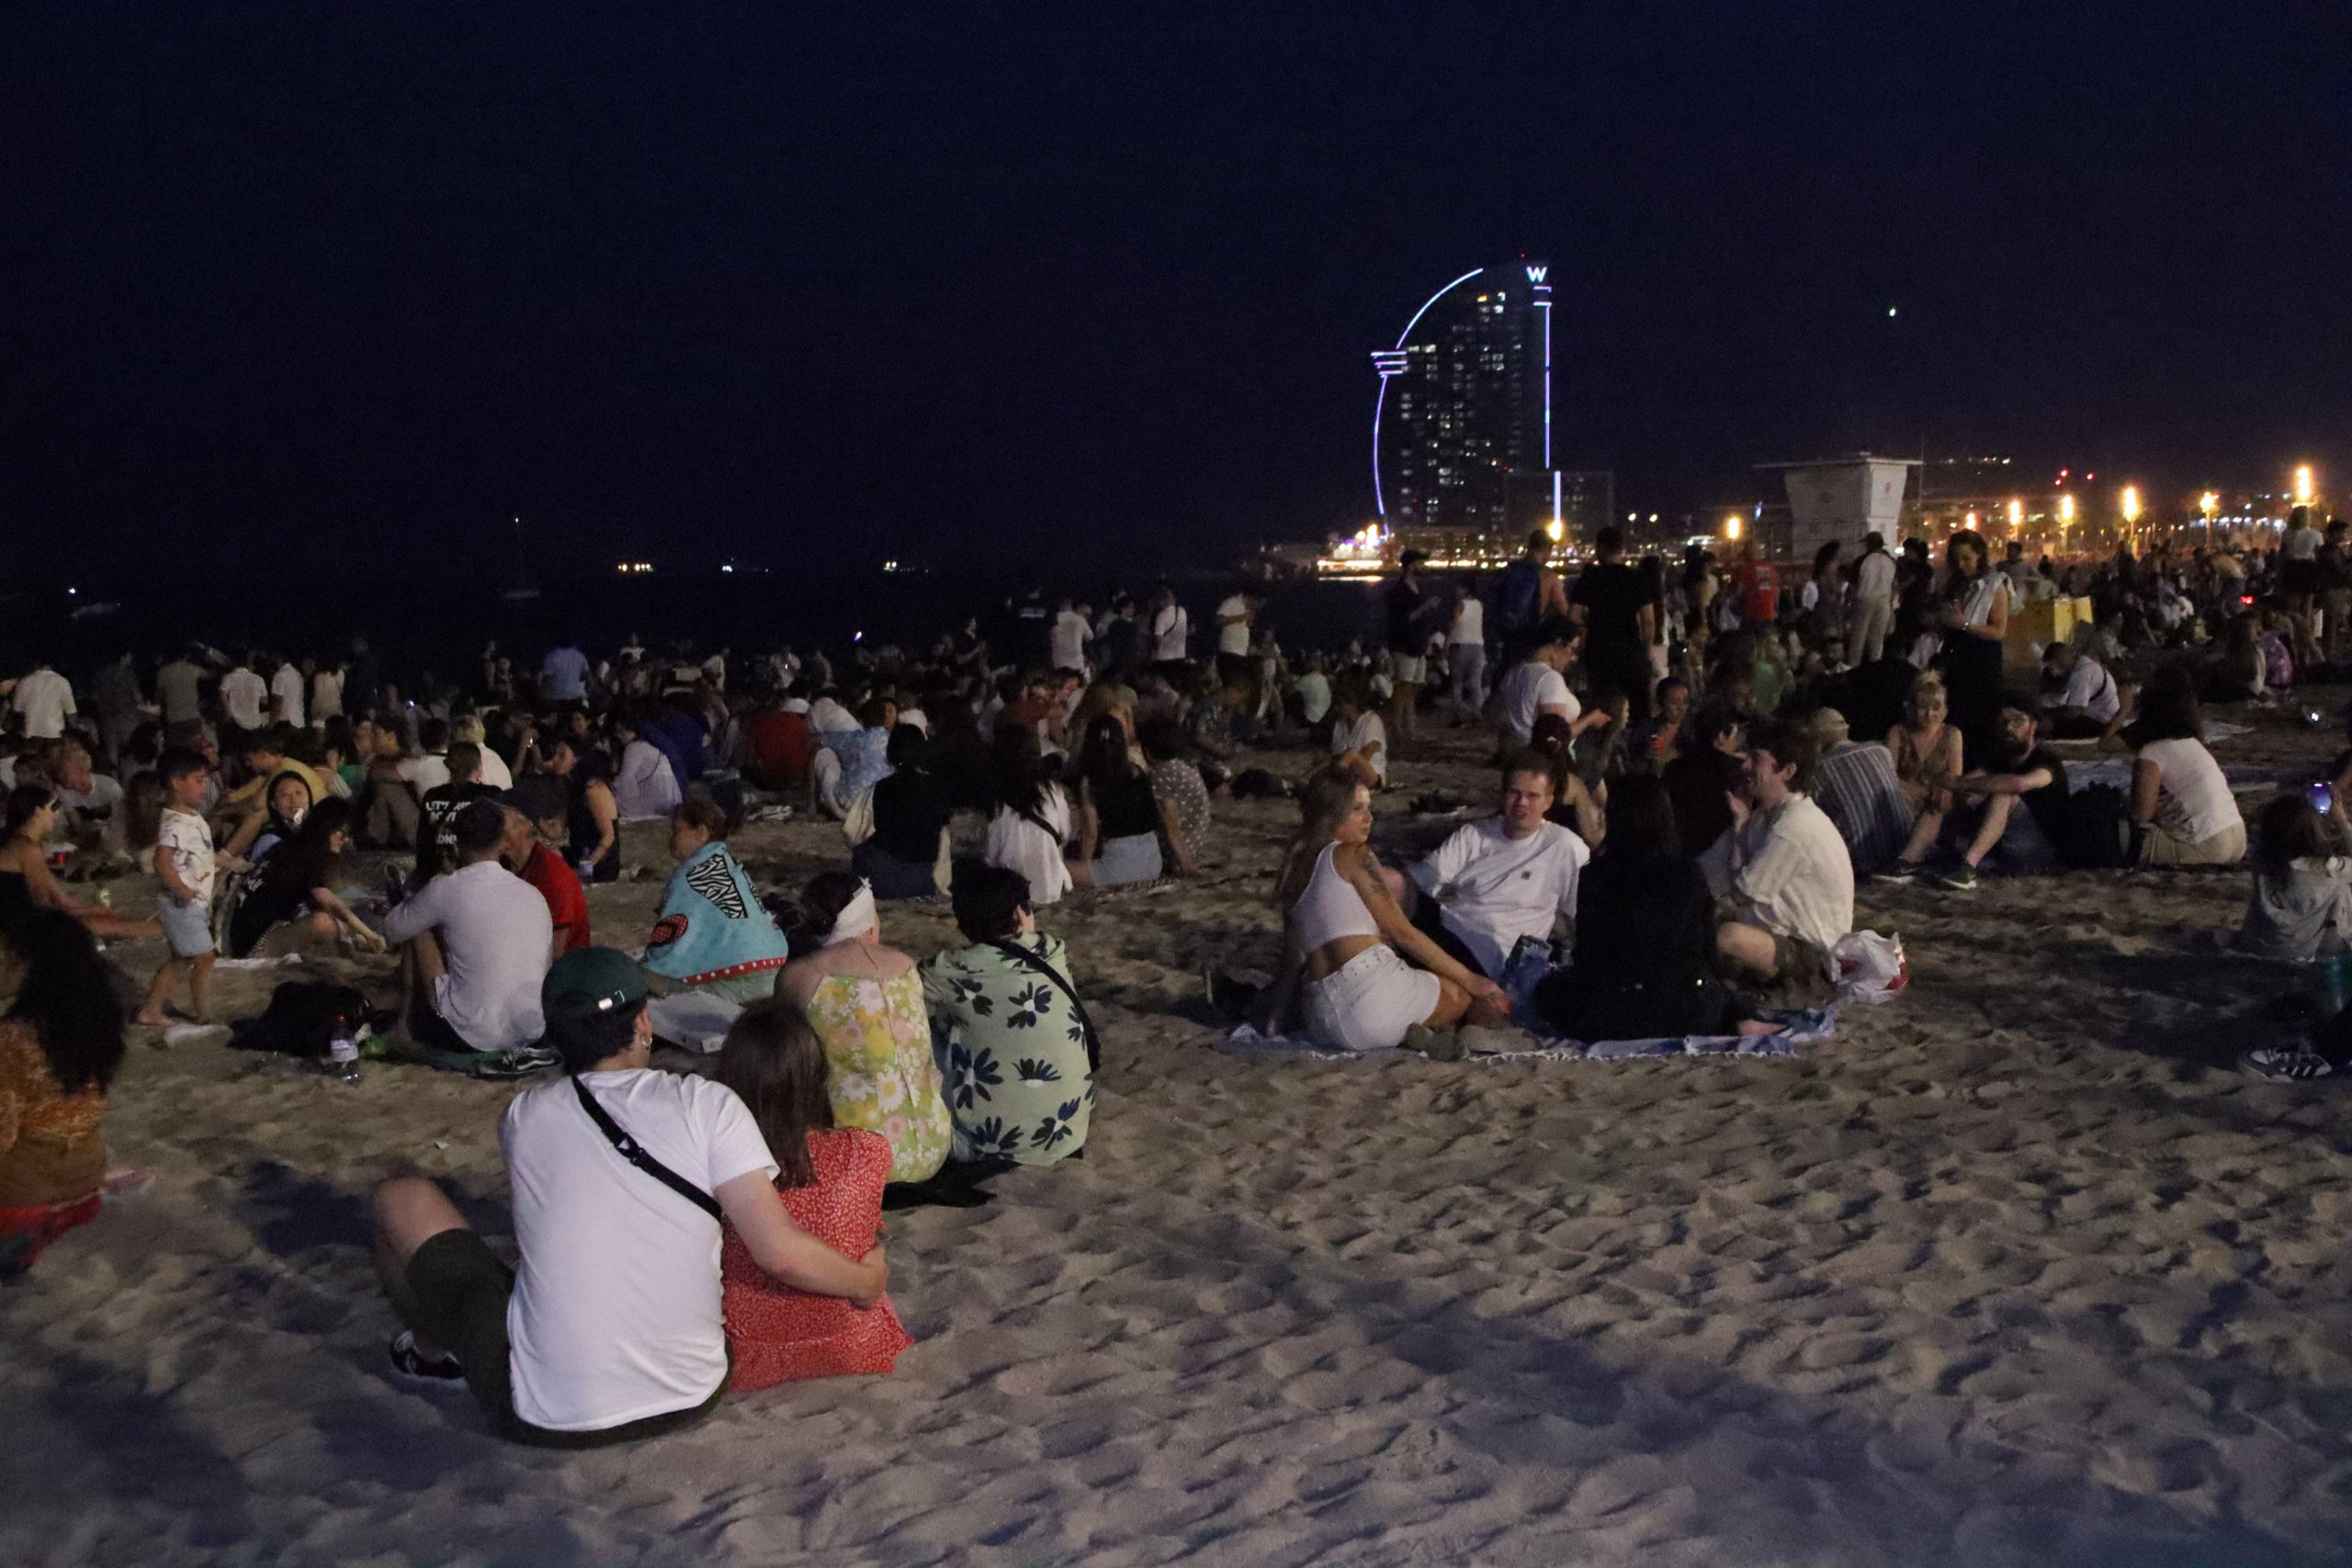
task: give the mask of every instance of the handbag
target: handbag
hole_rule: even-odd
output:
[[[1040,954],[1010,939],[997,938],[989,941],[989,944],[1040,974],[1069,999],[1083,1032],[1091,1075],[1099,1073],[1101,1055],[1099,1037],[1081,999],[1069,981]]]
[[[570,1080],[583,1109],[619,1154],[631,1164],[703,1209],[714,1220],[723,1224],[723,1210],[716,1199],[662,1163],[627,1134],[593,1096],[576,1076]]]

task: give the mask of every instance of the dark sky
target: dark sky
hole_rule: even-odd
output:
[[[1616,469],[1622,502],[1673,509],[1750,495],[1752,462],[1853,448],[2007,451],[2032,467],[2110,465],[2165,487],[2268,480],[2299,457],[2352,481],[2352,317],[2344,13],[2335,6],[1760,4],[937,6],[57,4],[0,14],[0,568],[63,570],[169,526],[193,555],[258,572],[418,561],[498,570],[498,523],[523,512],[545,558],[732,550],[780,563],[892,555],[957,564],[1026,551],[1196,558],[1358,522],[1371,508],[1364,450],[1375,380],[1367,361],[1432,288],[1474,265],[1548,254],[1557,289],[1563,460]]]

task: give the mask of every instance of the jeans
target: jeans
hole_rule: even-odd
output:
[[[1476,714],[1483,708],[1486,698],[1485,682],[1486,648],[1480,643],[1453,643],[1449,646],[1453,697],[1456,707],[1465,713]]]

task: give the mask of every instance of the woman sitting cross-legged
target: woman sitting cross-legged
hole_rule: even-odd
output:
[[[822,1043],[829,1066],[827,1089],[836,1124],[880,1133],[892,1149],[891,1182],[922,1182],[938,1174],[949,1153],[952,1122],[941,1094],[922,980],[911,957],[882,943],[873,893],[861,878],[835,871],[812,877],[802,894],[796,934],[805,951],[778,972],[774,991],[798,1007]]]
[[[1302,795],[1302,826],[1278,885],[1278,900],[1286,910],[1291,947],[1303,965],[1306,1013],[1312,1035],[1326,1046],[1357,1052],[1395,1047],[1416,1024],[1441,1031],[1463,1022],[1497,1029],[1509,1023],[1510,1002],[1497,984],[1469,970],[1411,923],[1369,846],[1373,818],[1368,789],[1350,774],[1326,771],[1310,780]]]
[[[962,861],[955,868],[951,893],[956,923],[970,945],[941,951],[919,965],[954,1124],[954,1158],[968,1162],[1006,1156],[1022,1164],[1049,1165],[1081,1152],[1088,1135],[1093,1101],[1094,1049],[1075,997],[1067,989],[1070,970],[1065,943],[1036,930],[1027,880],[1020,872]]]
[[[788,941],[759,897],[751,878],[724,842],[728,823],[725,812],[710,800],[695,796],[682,803],[672,812],[670,849],[680,863],[671,877],[647,947],[644,966],[671,990],[692,989],[744,1004],[774,992],[774,975],[789,961]]]
[[[829,1067],[824,1045],[791,1001],[772,998],[749,1006],[729,1030],[718,1058],[718,1079],[741,1100],[757,1123],[780,1170],[775,1184],[793,1223],[852,1261],[864,1258],[880,1241],[882,1195],[893,1164],[889,1142],[875,1132],[835,1126],[828,1092]],[[763,1270],[730,1225],[721,1250],[724,1318],[731,1361],[729,1386],[738,1393],[797,1380],[893,1371],[898,1355],[912,1343],[886,1296],[864,1309],[848,1299],[797,1290]]]
[[[0,1022],[0,1280],[22,1272],[59,1236],[97,1216],[105,1191],[136,1181],[138,1173],[108,1173],[100,1126],[108,1089],[125,1057],[124,1023],[103,961],[87,929],[62,910],[36,908],[0,930],[0,970],[13,980],[14,1002]]]

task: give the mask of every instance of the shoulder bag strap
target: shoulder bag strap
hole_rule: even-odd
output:
[[[605,1137],[627,1161],[701,1208],[715,1221],[723,1222],[723,1210],[715,1198],[665,1166],[624,1131],[575,1076],[571,1079],[581,1104]]]
[[[1069,1000],[1083,1032],[1091,1074],[1099,1073],[1101,1054],[1099,1037],[1081,999],[1069,980],[1039,953],[1010,939],[992,939],[989,944],[1042,975]]]

